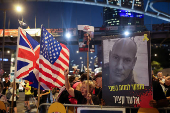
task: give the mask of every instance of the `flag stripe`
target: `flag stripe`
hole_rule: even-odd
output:
[[[68,64],[69,66],[68,62],[66,62],[60,55],[58,59],[59,60],[64,64],[67,66]]]
[[[51,82],[52,84],[56,84],[56,81],[61,86],[63,85],[63,83],[57,79],[58,77],[57,78],[53,78],[51,74],[49,74],[49,73],[44,71],[44,69],[41,68],[39,70],[41,72],[43,76],[40,75],[40,78],[47,77],[49,80],[48,81]],[[46,79],[47,80],[47,79]]]
[[[57,69],[60,69],[64,71],[66,69],[60,65],[62,64],[60,64],[56,62],[53,64],[53,65],[57,67],[59,68]]]
[[[54,85],[50,83],[52,82],[44,81],[46,80],[40,77],[39,80],[40,81],[47,85],[47,87],[50,87],[48,88],[53,87],[57,87]],[[59,85],[58,84],[58,86],[59,86]]]
[[[64,44],[60,43],[60,45],[68,51],[67,55],[68,53],[69,55],[69,50]]]
[[[64,49],[65,48],[62,48],[61,53],[62,53],[64,57],[66,57],[67,60],[69,60],[69,56],[68,55]]]
[[[51,70],[51,74],[54,74],[59,75],[60,73],[60,72],[55,70],[50,67],[52,66],[47,65],[41,58],[39,61],[41,66],[42,64],[43,66],[43,67],[49,70],[50,72]],[[49,76],[51,79],[52,76],[53,75]],[[41,68],[41,67],[40,66],[40,68]]]
[[[40,68],[42,68],[45,71],[51,74],[51,75],[53,75],[54,78],[53,79],[55,79],[56,77],[62,78],[64,80],[65,78],[63,74],[64,74],[64,71],[61,71],[60,68],[58,68],[53,65],[50,64],[50,65],[46,63],[48,63],[48,61],[46,61],[46,59],[43,60],[42,59],[40,59],[40,64],[39,65],[40,65]],[[59,75],[62,75],[62,76],[59,76]],[[58,70],[56,71],[56,70]],[[64,81],[63,82],[64,83]],[[51,66],[50,65],[51,65]],[[63,73],[63,74],[62,73]]]
[[[34,55],[33,56],[32,52],[26,50],[21,48],[19,48],[19,50],[18,57],[23,58],[24,58],[31,61],[33,59]]]
[[[64,59],[67,63],[69,63],[69,59],[68,59],[61,53],[60,52],[60,57]]]
[[[19,78],[23,78],[31,72],[29,71],[31,71],[35,68],[31,67],[33,68],[29,68],[29,70],[22,72],[24,73],[18,74],[20,75],[16,77],[19,79]]]
[[[34,53],[30,48],[20,45],[19,45],[18,48],[21,48],[26,50],[32,53],[33,55]]]

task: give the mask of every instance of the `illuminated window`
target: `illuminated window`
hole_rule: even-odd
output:
[[[79,58],[82,59],[82,57]]]
[[[90,58],[93,59],[93,57]]]
[[[131,25],[131,23],[128,23],[128,25]]]
[[[89,62],[92,63],[92,61]]]
[[[8,59],[7,58],[3,58],[3,61],[8,61]],[[0,58],[0,61],[2,61],[2,58]]]
[[[83,63],[83,61],[80,62]]]
[[[119,23],[116,24],[119,25]]]

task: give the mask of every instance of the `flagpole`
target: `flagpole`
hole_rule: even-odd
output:
[[[39,104],[40,100],[40,82],[38,82],[38,98],[37,109],[37,113],[38,113]]]
[[[36,14],[35,16],[35,30],[36,28]]]
[[[88,46],[87,57],[87,95],[89,92],[89,36],[88,38],[88,43],[87,41]],[[89,104],[89,100],[87,100],[87,104]]]
[[[14,96],[15,86],[16,88],[15,83],[15,76],[14,78],[13,86],[12,99],[11,108],[10,113],[13,113],[13,108]]]

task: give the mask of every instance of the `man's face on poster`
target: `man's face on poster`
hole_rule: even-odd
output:
[[[132,40],[125,40],[127,39],[120,41],[116,42],[109,54],[109,62],[110,78],[109,77],[110,81],[111,84],[121,82],[127,78],[129,77],[127,76],[131,76],[132,72],[136,62],[136,51],[137,51],[135,47],[137,46],[133,44],[135,43],[130,41]]]
[[[84,35],[84,39],[82,40],[87,41],[88,41],[88,34],[86,32]]]

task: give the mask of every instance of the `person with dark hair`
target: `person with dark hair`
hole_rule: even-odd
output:
[[[40,93],[40,105],[47,102],[47,97],[50,92],[49,90],[41,90]],[[40,113],[46,113],[46,106],[41,106],[40,109]]]
[[[58,102],[62,103],[65,104],[63,103],[68,104],[72,104],[70,103],[74,104],[72,103],[76,104],[75,100],[71,98],[73,98],[73,97],[69,95],[69,94],[66,89],[61,92],[58,93],[61,93],[58,98]],[[73,75],[69,76],[69,79],[68,79],[72,88],[73,85],[75,80],[75,76]]]
[[[5,95],[6,91],[9,87],[10,86],[10,82],[9,79],[8,74],[6,74],[4,75],[5,81],[3,83],[3,90],[2,94]]]
[[[101,105],[105,105],[104,100],[102,98],[102,72],[99,72],[99,74],[98,72],[94,78],[94,80],[96,80],[97,85],[99,88],[99,90],[96,95],[99,97],[100,103]]]
[[[69,76],[69,81],[72,88],[73,85],[75,80],[75,76],[74,75],[70,75],[72,76]]]

